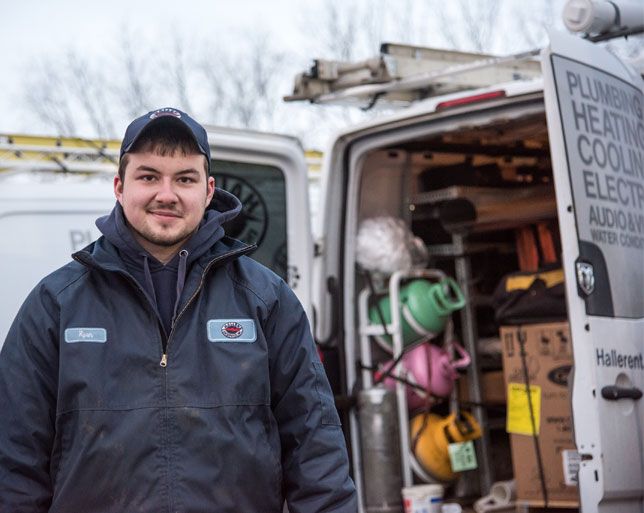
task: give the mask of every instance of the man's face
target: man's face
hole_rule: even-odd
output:
[[[165,262],[171,259],[197,228],[214,194],[214,178],[206,177],[204,156],[200,154],[184,156],[178,152],[173,156],[163,156],[150,152],[129,154],[123,181],[117,175],[114,180],[114,191],[137,241],[149,252],[159,260]]]

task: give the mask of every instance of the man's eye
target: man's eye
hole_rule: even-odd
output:
[[[138,178],[141,180],[146,182],[150,182],[155,180],[157,178],[153,175],[142,175]]]
[[[188,177],[181,177],[177,180],[181,183],[184,184],[189,184],[197,182],[192,178]]]

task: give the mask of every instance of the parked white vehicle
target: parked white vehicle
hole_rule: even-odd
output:
[[[364,510],[364,488],[358,419],[351,398],[363,382],[358,365],[366,357],[360,345],[359,295],[366,285],[356,266],[356,236],[362,220],[383,215],[402,219],[428,245],[433,261],[453,272],[470,300],[460,319],[460,337],[472,355],[469,396],[478,403],[482,395],[477,383],[477,340],[483,328],[469,289],[473,279],[492,270],[500,275],[510,270],[504,259],[493,256],[510,252],[511,230],[531,215],[519,210],[461,218],[460,230],[438,230],[435,212],[436,192],[455,187],[494,187],[510,194],[540,185],[549,187],[561,244],[574,357],[572,408],[576,446],[581,456],[579,487],[582,512],[620,513],[644,511],[644,413],[640,403],[644,382],[644,189],[644,84],[640,74],[602,47],[576,37],[555,33],[537,61],[519,64],[510,59],[500,62],[505,82],[479,75],[487,85],[473,89],[431,66],[401,88],[400,82],[367,86],[352,91],[325,91],[322,100],[379,101],[389,94],[391,100],[414,103],[388,116],[348,128],[337,135],[324,157],[320,215],[314,242],[310,232],[306,164],[301,146],[293,138],[215,128],[209,128],[217,184],[238,195],[246,207],[240,221],[229,229],[232,235],[261,245],[255,256],[285,278],[308,309],[344,417],[356,481]],[[44,273],[66,262],[70,254],[98,235],[93,223],[96,216],[109,210],[114,202],[106,172],[76,173],[21,171],[2,158],[0,168],[15,170],[0,173],[0,270],[4,291],[0,297],[0,340],[4,340],[9,324],[26,293]],[[495,478],[485,438],[479,444],[479,493],[486,493]],[[406,486],[414,481],[407,421],[401,413],[402,479]],[[568,14],[581,20],[597,2],[578,1]],[[438,80],[445,94],[418,100]],[[400,412],[406,403],[404,385],[396,385]],[[460,66],[475,66],[476,58],[464,56]],[[475,407],[475,417],[484,421],[486,413]],[[14,143],[4,140],[0,150],[10,150]]]

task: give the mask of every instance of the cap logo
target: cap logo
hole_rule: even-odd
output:
[[[223,325],[221,329],[222,334],[227,338],[233,339],[238,338],[242,335],[243,331],[243,327],[240,323],[236,322],[228,322]]]
[[[154,112],[150,115],[150,119],[154,119],[165,116],[170,116],[178,118],[181,118],[181,113],[178,111],[174,109],[170,108],[162,108]]]

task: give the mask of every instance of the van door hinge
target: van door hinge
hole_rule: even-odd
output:
[[[322,237],[314,241],[314,257],[318,257],[323,255],[325,250],[325,239],[326,238]]]

